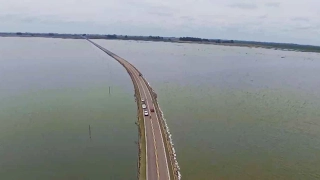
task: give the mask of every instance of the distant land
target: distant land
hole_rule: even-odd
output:
[[[85,37],[92,39],[113,39],[126,40],[149,41],[161,41],[165,42],[188,43],[210,44],[217,45],[237,46],[254,47],[258,47],[262,48],[286,50],[290,51],[311,52],[315,52],[320,53],[320,46],[307,45],[303,45],[288,43],[261,42],[251,41],[230,40],[218,39],[208,39],[193,37],[172,37],[150,36],[131,36],[127,35],[105,34],[70,34],[48,33],[32,33],[24,32],[26,33],[18,32],[11,33],[6,32],[0,33],[0,37],[40,37],[53,38],[76,39],[81,39]]]

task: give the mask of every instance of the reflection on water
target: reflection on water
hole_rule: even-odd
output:
[[[136,175],[137,149],[135,142],[137,138],[137,129],[134,123],[136,119],[136,107],[133,96],[133,88],[131,80],[122,66],[88,43],[84,40],[70,40],[35,38],[1,38],[0,49],[0,136],[0,179],[17,180],[52,179],[134,179]],[[92,139],[89,138],[89,124],[91,128]],[[112,90],[109,96],[109,86]]]
[[[320,54],[280,51],[262,49],[205,45],[164,43],[95,40],[100,44],[128,60],[138,67],[147,78],[158,94],[160,104],[172,132],[183,179],[245,179],[320,179],[319,169],[320,165],[320,95],[319,91],[320,85]]]

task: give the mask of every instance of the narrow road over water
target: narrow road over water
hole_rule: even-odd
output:
[[[145,132],[146,146],[146,176],[147,180],[170,180],[169,170],[168,165],[168,161],[166,154],[166,147],[164,143],[162,132],[160,125],[160,120],[156,112],[157,110],[155,107],[150,90],[149,90],[147,85],[142,76],[139,75],[140,73],[134,66],[124,59],[118,56],[110,51],[95,43],[88,39],[87,40],[91,43],[112,57],[125,67],[132,75],[131,77],[134,82],[136,82],[141,98],[144,99],[147,106],[146,110],[148,111],[149,115],[144,117]],[[150,111],[154,108],[154,112]]]

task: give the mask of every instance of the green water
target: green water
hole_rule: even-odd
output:
[[[135,179],[137,175],[137,147],[136,143],[138,134],[136,124],[136,107],[133,95],[133,88],[130,78],[119,64],[93,47],[85,41],[53,39],[19,38],[11,38],[1,40],[0,47],[1,62],[0,123],[0,179],[16,180],[21,179],[99,179]],[[91,129],[91,140],[89,133],[89,124]]]
[[[174,136],[174,140],[178,153],[179,162],[185,179],[311,179],[317,179],[319,175],[318,167],[320,154],[319,132],[319,114],[317,106],[312,105],[313,100],[309,100],[306,104],[304,99],[297,98],[298,94],[269,90],[249,90],[245,92],[218,88],[203,88],[179,86],[171,84],[164,84],[162,88],[158,88],[159,96],[167,98],[161,98],[160,102],[165,112]],[[169,120],[174,118],[174,122]]]
[[[189,180],[200,179],[206,180],[217,179],[320,179],[319,169],[320,165],[320,92],[320,58],[319,54],[258,49],[190,44],[94,40],[98,43],[134,64],[150,82],[158,95],[160,105],[163,110],[172,134],[183,179]],[[134,123],[136,119],[136,105],[134,101],[132,82],[123,67],[99,50],[83,40],[71,40],[36,38],[0,38],[0,158],[0,179],[136,179],[137,165],[137,128]],[[89,134],[89,124],[91,128],[91,141]]]
[[[208,45],[118,41],[95,40],[97,42],[135,64],[149,81],[158,94],[159,103],[164,113],[171,131],[177,154],[177,158],[181,169],[182,179],[187,180],[201,179],[205,180],[220,179],[284,179],[288,180],[299,179],[320,179],[319,169],[320,165],[320,85],[320,55],[312,53],[291,52],[249,48],[229,47]]]

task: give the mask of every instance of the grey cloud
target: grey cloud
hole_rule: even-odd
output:
[[[163,5],[156,5],[152,3],[142,2],[144,3],[137,1],[133,2],[131,2],[130,5],[132,8],[145,9],[147,9],[149,13],[150,12],[155,12],[170,13],[174,13],[175,11],[172,7]]]
[[[293,29],[302,30],[310,30],[319,29],[320,28],[320,24],[316,24],[318,25],[308,25],[296,27]]]
[[[266,3],[265,6],[272,7],[279,7],[280,5],[280,3],[278,2],[268,2],[270,3]]]
[[[228,6],[234,8],[247,9],[257,9],[258,8],[256,4],[250,3],[233,3],[235,4],[231,4]]]
[[[20,16],[13,14],[7,14],[3,15],[0,15],[0,20],[3,21],[8,21],[15,20],[19,18],[20,18]]]
[[[186,16],[182,16],[179,18],[185,20],[189,21],[193,21],[196,20],[192,17]]]
[[[66,22],[64,21],[58,20],[53,16],[47,15],[39,17],[37,16],[29,16],[22,14],[7,14],[5,15],[0,15],[0,21],[3,22],[23,23],[32,23],[37,22],[41,23],[46,22],[50,23],[55,22],[59,23]]]
[[[310,26],[303,26],[299,27],[295,27],[294,29],[299,30],[307,30],[314,29],[314,27]]]
[[[265,15],[261,15],[263,16],[258,16],[259,19],[265,19],[269,16]]]
[[[309,18],[305,17],[295,17],[290,19],[293,21],[303,21],[308,22],[311,20]]]
[[[318,31],[320,28],[320,23],[313,24],[309,23],[310,24],[303,24],[303,25],[301,24],[289,25],[283,28],[285,29],[282,29],[288,32],[300,32],[295,35],[297,36],[301,35],[301,31],[308,32],[308,33],[311,37],[315,36],[316,33],[320,34],[320,31]]]
[[[32,5],[20,2],[19,0],[0,0],[0,31],[4,31],[71,32],[103,33],[108,32],[119,34],[144,35],[150,35],[154,34],[166,36],[196,36],[224,38],[245,39],[268,41],[294,41],[297,43],[316,43],[320,45],[320,39],[314,38],[316,35],[320,35],[320,26],[315,26],[320,23],[318,7],[320,2],[313,0],[303,0],[304,3],[294,3],[288,0],[262,0],[258,1],[250,0],[243,1],[235,0],[216,1],[210,0],[197,0],[197,4],[193,1],[177,0],[173,1],[167,0],[120,0],[108,2],[104,0],[92,0],[88,3],[89,0],[57,0],[49,3],[42,0],[32,0]],[[61,7],[66,1],[68,5]],[[283,28],[289,29],[284,33]],[[286,13],[282,13],[285,9]]]
[[[165,12],[149,12],[149,14],[160,16],[169,17],[169,16],[173,16],[173,13]]]
[[[6,15],[1,15],[0,18],[1,22],[17,22],[28,23],[32,23],[40,20],[37,18],[30,17],[24,16],[20,16],[16,14],[8,14]]]
[[[31,23],[35,22],[39,19],[28,17],[24,18],[21,19],[22,22]]]

